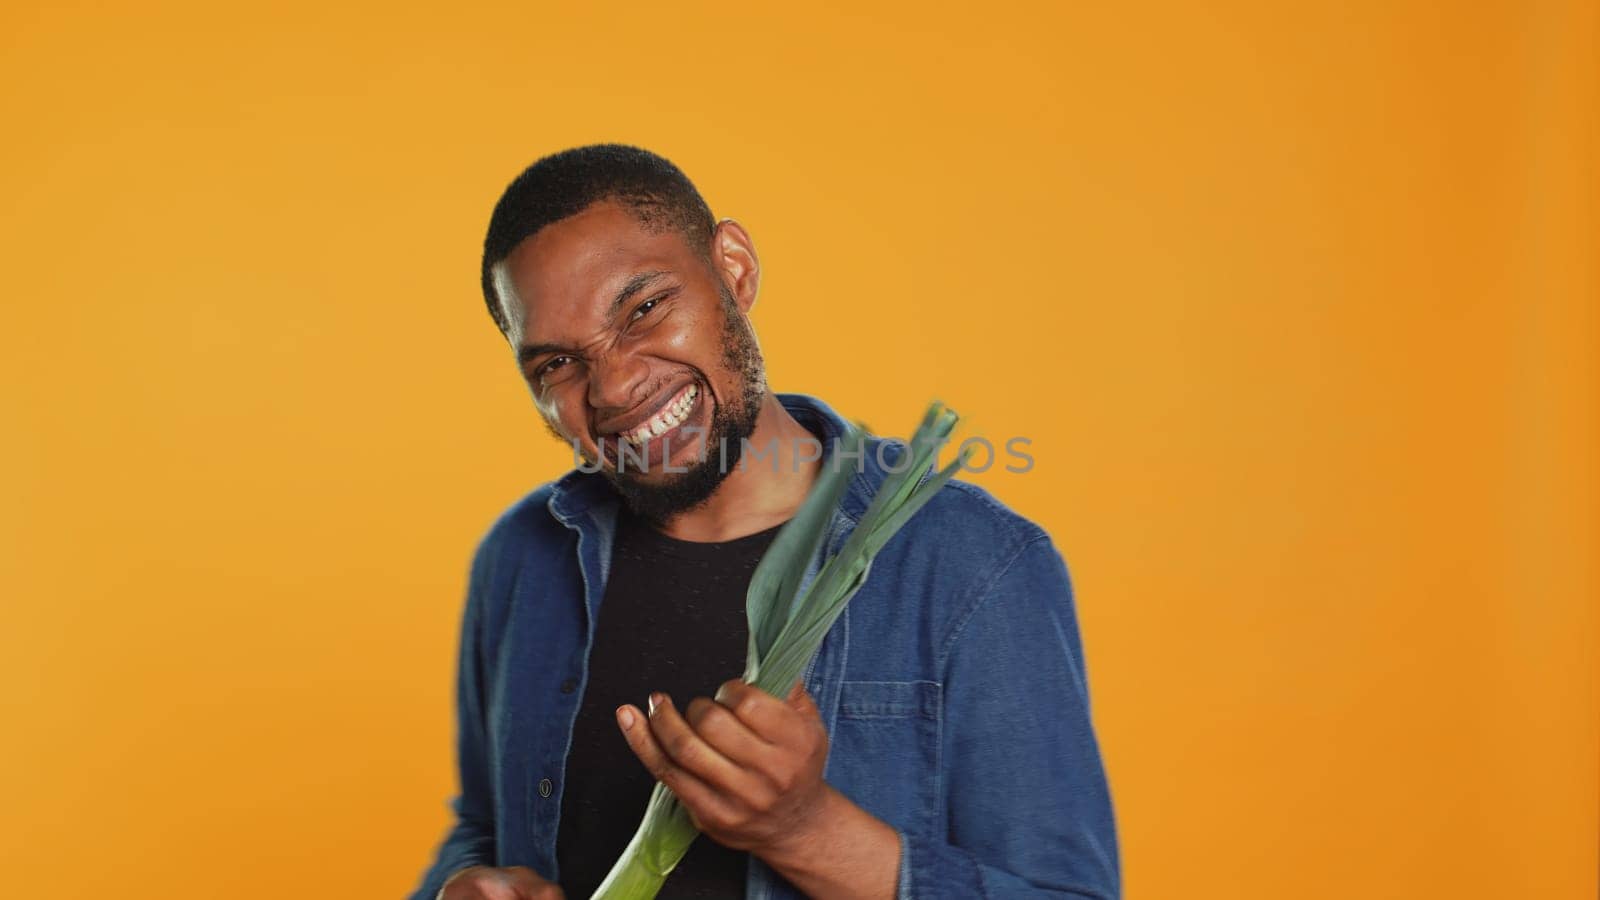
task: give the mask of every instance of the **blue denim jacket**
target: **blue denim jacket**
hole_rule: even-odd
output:
[[[803,677],[831,737],[824,778],[841,793],[894,828],[902,841],[898,898],[1114,898],[1120,896],[1120,870],[1111,799],[1091,721],[1087,681],[1068,572],[1047,534],[974,485],[952,480],[874,559],[866,583],[832,627]],[[586,680],[589,642],[608,574],[618,498],[600,475],[575,471],[528,494],[500,517],[481,541],[471,569],[460,638],[457,739],[460,791],[451,804],[457,817],[412,898],[433,900],[447,876],[468,865],[526,866],[555,881],[555,847],[565,759]],[[857,468],[807,581],[848,536],[889,467],[897,467],[906,442],[872,436],[859,463],[843,456],[838,464]],[[828,464],[847,423],[825,404],[805,395],[779,394],[785,409],[821,439]],[[790,900],[804,895],[753,855],[745,889],[749,900]]]

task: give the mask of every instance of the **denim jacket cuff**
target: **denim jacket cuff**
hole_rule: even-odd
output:
[[[969,853],[940,841],[931,840],[923,836],[910,834],[897,827],[896,831],[902,842],[896,900],[931,900],[936,897],[968,900],[985,897],[980,873],[974,860]]]

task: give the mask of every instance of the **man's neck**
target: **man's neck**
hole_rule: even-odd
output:
[[[730,540],[768,529],[791,518],[802,504],[821,467],[818,450],[822,441],[791,416],[771,391],[767,393],[741,459],[705,503],[672,519],[662,530],[666,535],[683,540],[708,542]]]

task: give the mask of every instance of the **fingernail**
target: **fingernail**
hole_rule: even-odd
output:
[[[659,692],[654,692],[649,696],[650,710],[650,714],[653,715],[658,707],[666,702],[666,695]]]
[[[618,708],[617,715],[621,728],[626,730],[632,727],[634,723],[634,715],[630,709],[625,706]]]

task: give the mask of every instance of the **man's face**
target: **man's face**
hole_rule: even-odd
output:
[[[606,200],[546,227],[516,247],[497,271],[497,285],[510,327],[508,336],[547,427],[603,472],[637,513],[660,523],[708,498],[737,461],[742,438],[750,435],[765,392],[760,354],[744,314],[754,296],[738,301],[719,270],[672,228],[649,228],[623,205]]]

